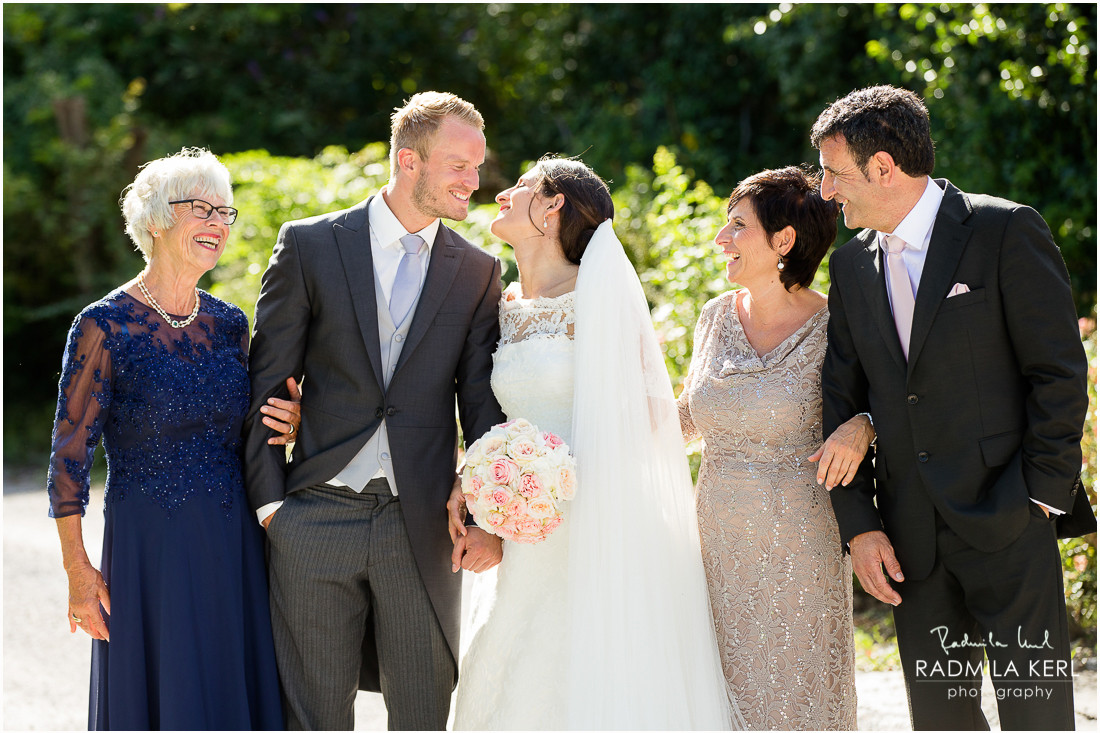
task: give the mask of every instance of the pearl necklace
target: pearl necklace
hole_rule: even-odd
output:
[[[144,281],[143,275],[139,275],[137,282],[140,291],[148,302],[161,317],[173,328],[183,328],[191,324],[198,315],[200,306],[200,301],[197,287],[195,293],[195,305],[190,316],[182,321],[177,321],[170,318],[168,314],[153,297],[147,288]]]

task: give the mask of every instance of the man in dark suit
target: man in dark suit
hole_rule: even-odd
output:
[[[505,419],[489,387],[492,359],[498,335],[500,263],[441,224],[439,219],[465,220],[486,151],[482,117],[472,105],[452,95],[429,92],[416,95],[392,116],[391,177],[383,191],[350,209],[283,225],[259,294],[251,353],[252,401],[245,458],[247,494],[268,534],[270,587],[274,636],[289,729],[352,729],[356,688],[380,689],[386,699],[390,729],[444,729],[457,673],[461,576],[451,572],[452,550],[445,507],[456,470],[456,399],[465,439],[471,441]],[[259,410],[268,397],[282,393],[287,375],[303,379],[302,426],[289,465],[281,446],[267,446]],[[501,561],[500,540],[474,527],[461,540],[456,553],[465,569],[481,571]]]
[[[1052,516],[1077,511],[1096,523],[1075,481],[1081,465],[1080,439],[1087,404],[1086,365],[1065,265],[1042,218],[1031,208],[988,196],[963,193],[945,179],[931,180],[934,156],[927,111],[921,99],[907,90],[881,86],[856,91],[832,104],[816,121],[811,136],[823,168],[822,196],[840,202],[847,227],[866,229],[831,256],[829,345],[823,368],[824,434],[829,434],[852,415],[869,412],[878,435],[873,468],[870,454],[851,483],[830,493],[840,530],[863,588],[893,608],[914,729],[988,729],[980,704],[982,652],[989,658],[1003,728],[1072,728],[1074,721],[1067,626],[1060,562]]]

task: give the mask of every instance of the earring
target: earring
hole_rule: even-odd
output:
[[[154,237],[159,237],[159,233],[158,231],[154,231],[153,234]]]
[[[548,228],[548,222],[545,218],[543,224],[544,228]]]
[[[777,265],[777,269],[780,271],[784,270],[785,266],[785,265],[784,261],[782,257],[779,257]]]

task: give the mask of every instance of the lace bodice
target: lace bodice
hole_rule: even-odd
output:
[[[495,395],[509,419],[524,417],[544,430],[556,433],[568,443],[571,435],[573,389],[573,360],[574,296],[572,292],[556,297],[525,300],[519,297],[518,288],[513,286],[505,291],[500,304],[501,339],[494,357],[492,384]]]
[[[96,445],[103,439],[108,463],[106,502],[108,506],[140,492],[170,513],[200,489],[215,493],[227,514],[240,493],[241,479],[239,453],[241,424],[248,408],[250,390],[247,369],[248,320],[240,309],[200,291],[200,315],[185,329],[170,328],[151,308],[120,289],[82,310],[70,330],[62,368],[47,484],[53,518],[84,513],[89,493],[89,473]]]

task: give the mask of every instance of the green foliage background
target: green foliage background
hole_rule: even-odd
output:
[[[729,287],[711,241],[724,216],[723,196],[743,177],[760,169],[817,160],[807,132],[821,108],[854,88],[880,83],[903,85],[926,97],[937,145],[937,173],[962,187],[1030,204],[1045,217],[1069,267],[1080,314],[1096,313],[1096,4],[398,4],[8,4],[3,6],[4,78],[4,460],[42,465],[48,446],[64,334],[75,312],[137,273],[143,263],[123,232],[117,197],[143,162],[194,144],[221,154],[233,173],[240,217],[226,255],[202,284],[251,313],[262,272],[280,223],[356,203],[385,182],[389,113],[415,91],[443,88],[473,101],[486,116],[489,157],[471,216],[457,228],[510,263],[508,249],[488,236],[492,196],[545,151],[581,156],[610,181],[617,208],[616,226],[645,285],[674,382],[680,383],[690,355],[692,328],[703,302]],[[1095,540],[1066,546],[1067,589],[1092,602],[1079,609],[1081,628],[1095,629]],[[1095,399],[1086,436],[1089,487],[1095,475]],[[823,269],[815,286],[829,288]]]

